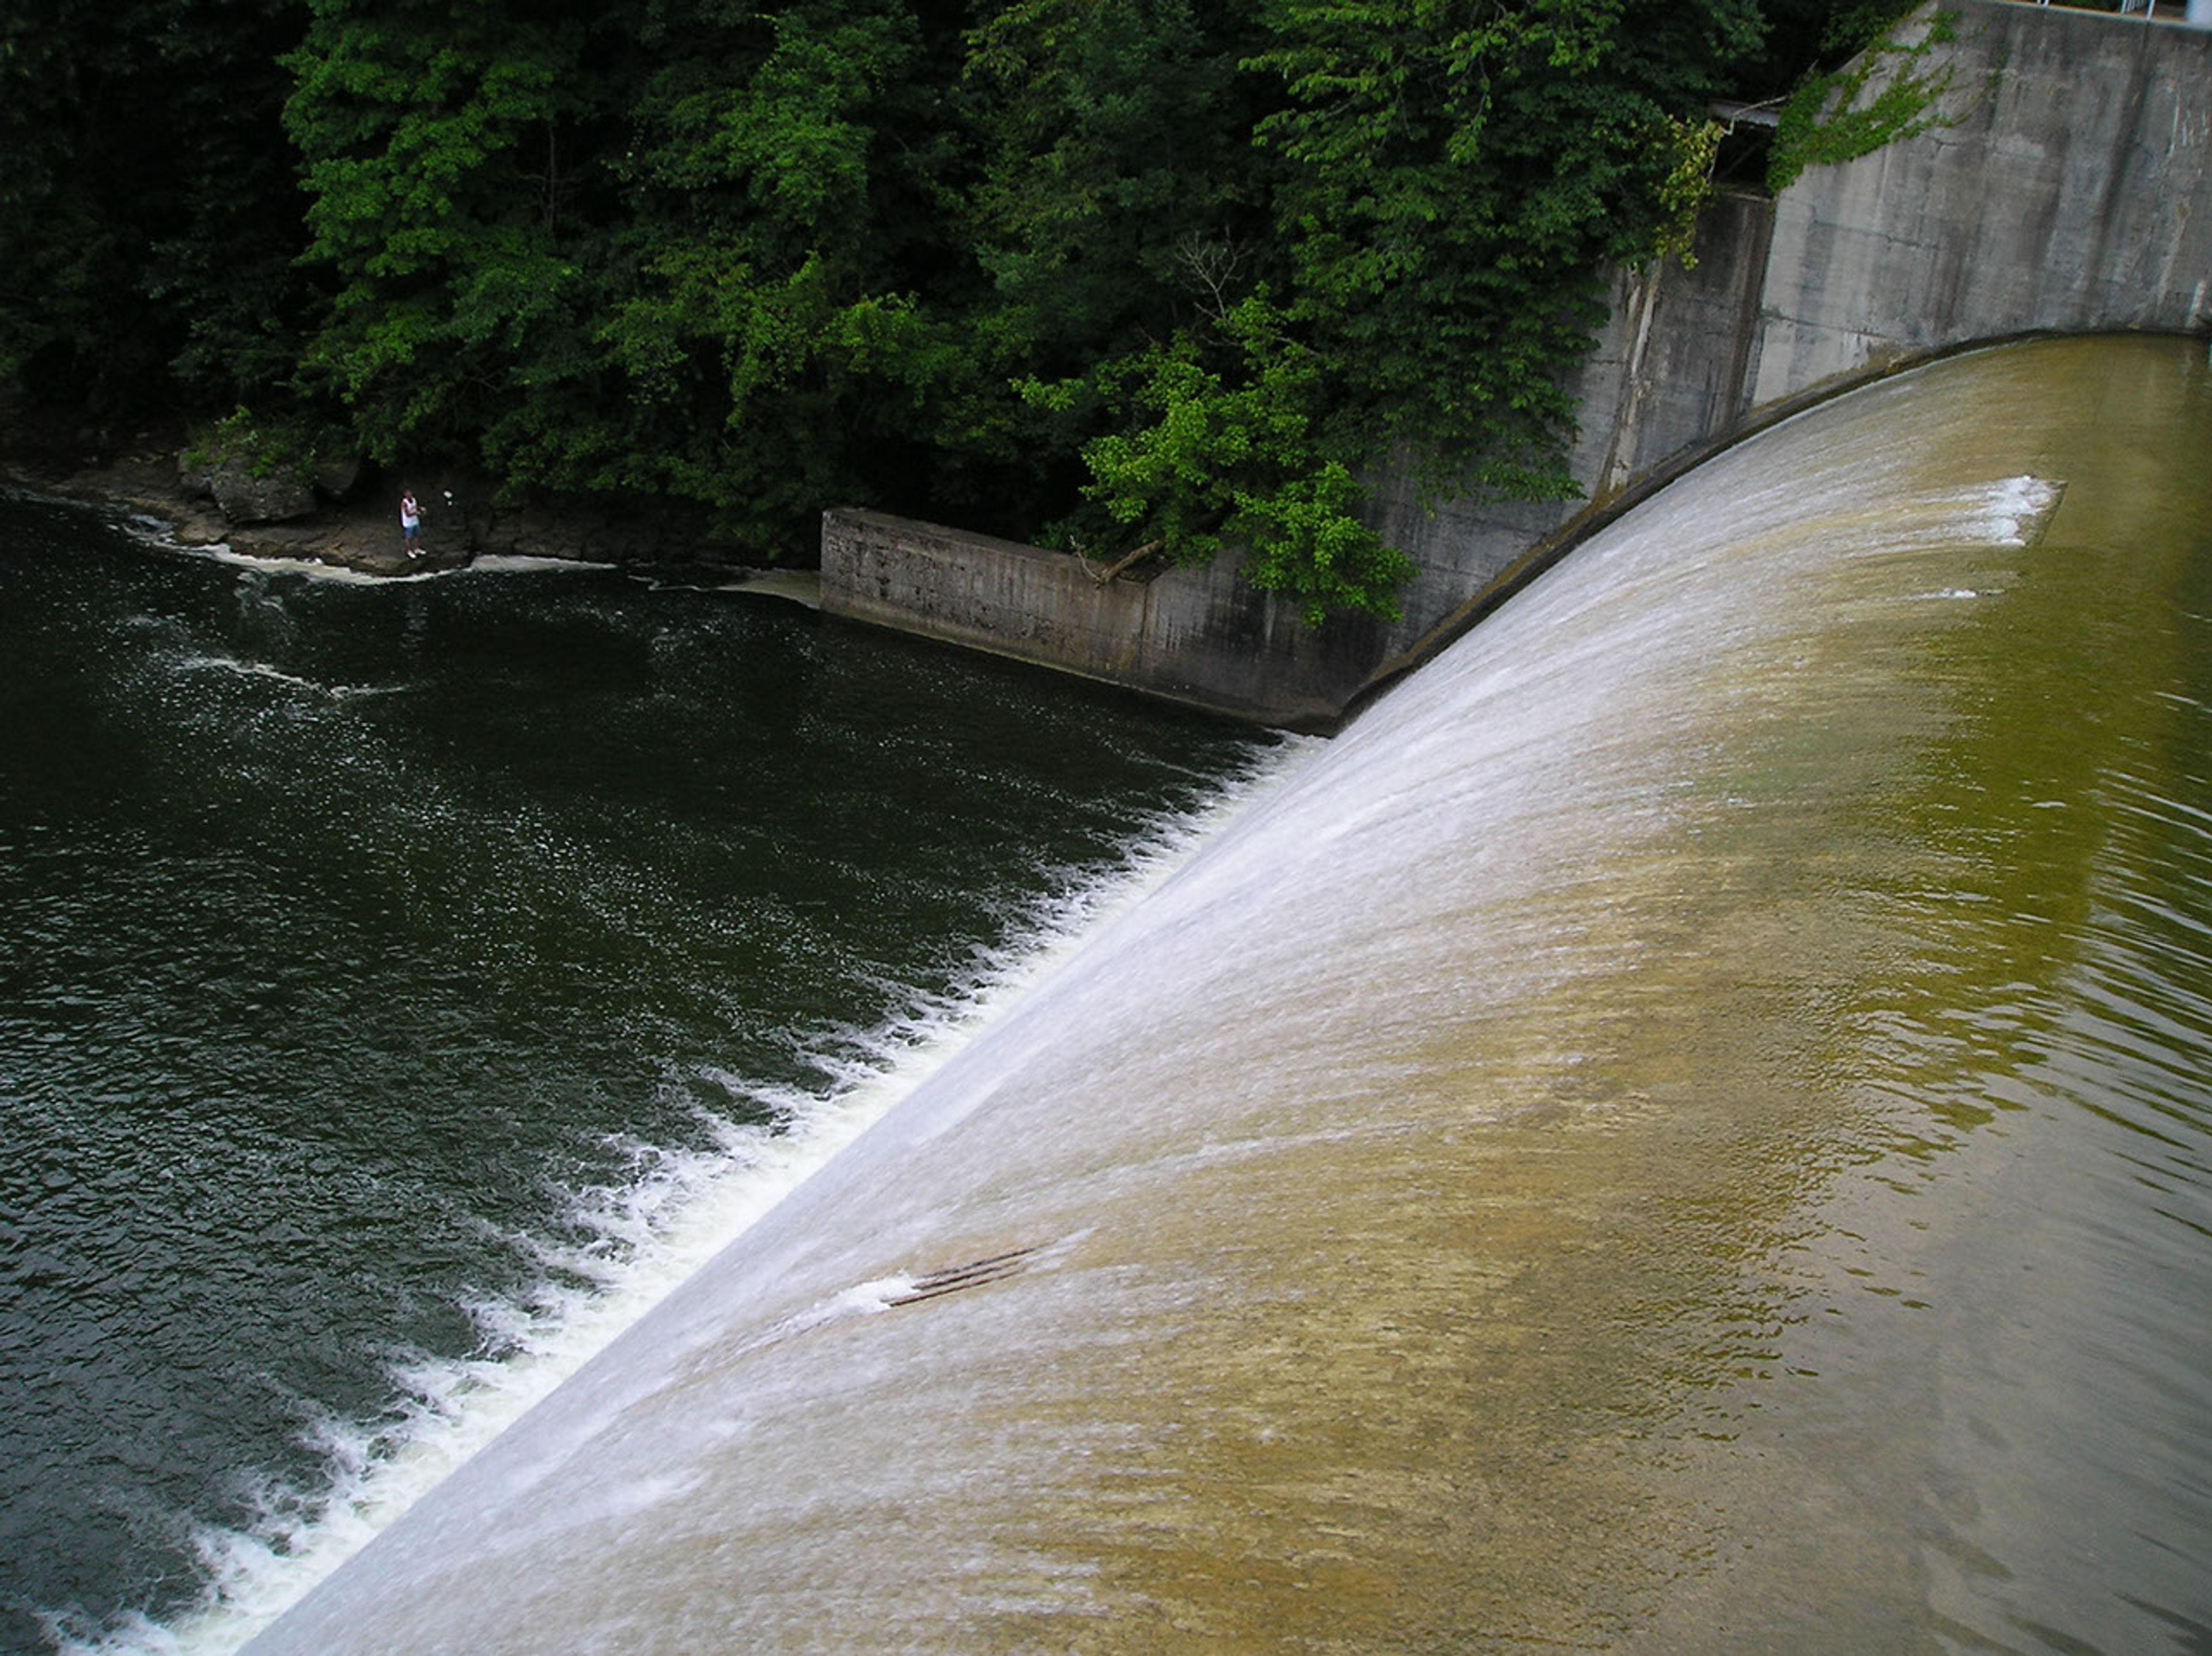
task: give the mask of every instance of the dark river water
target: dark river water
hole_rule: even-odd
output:
[[[1261,735],[1049,676],[844,628],[775,598],[654,588],[609,572],[484,572],[399,584],[347,583],[181,553],[64,508],[0,502],[0,1651],[33,1651],[101,1633],[149,1647],[211,1592],[248,1597],[292,1559],[373,1523],[392,1486],[430,1476],[863,1122],[1035,960],[1146,875],[1141,863],[1288,751]]]

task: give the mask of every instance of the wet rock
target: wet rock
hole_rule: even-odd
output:
[[[208,485],[226,520],[235,526],[289,521],[310,516],[315,509],[314,489],[311,481],[289,473],[254,476],[243,463],[231,460],[214,468]]]

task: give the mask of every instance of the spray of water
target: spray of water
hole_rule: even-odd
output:
[[[1121,861],[1075,874],[1007,928],[1006,942],[976,948],[955,988],[936,995],[903,989],[903,1013],[878,1026],[831,1032],[805,1055],[822,1086],[767,1085],[708,1066],[696,1078],[729,1098],[730,1112],[700,1111],[698,1141],[681,1147],[634,1141],[623,1147],[629,1176],[568,1193],[559,1235],[514,1235],[509,1244],[534,1262],[532,1286],[515,1295],[477,1300],[468,1307],[482,1336],[477,1355],[459,1361],[396,1353],[386,1371],[394,1405],[371,1422],[313,1416],[299,1434],[321,1470],[306,1486],[264,1481],[249,1492],[255,1517],[242,1527],[195,1527],[191,1547],[207,1583],[195,1608],[164,1624],[137,1615],[103,1629],[46,1617],[47,1632],[65,1656],[194,1656],[235,1649],[522,1415],[995,1022],[1097,929],[1159,884],[1224,824],[1312,755],[1320,744],[1294,740],[1264,751],[1202,803],[1175,817],[1135,825]],[[187,663],[251,672],[250,664]]]

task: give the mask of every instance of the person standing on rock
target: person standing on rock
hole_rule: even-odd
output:
[[[420,508],[411,490],[403,490],[400,503],[400,516],[406,554],[410,559],[419,556]]]

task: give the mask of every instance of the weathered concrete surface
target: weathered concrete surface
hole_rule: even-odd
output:
[[[1226,560],[1202,570],[1168,570],[1156,578],[1100,581],[1076,557],[964,531],[862,510],[825,512],[822,543],[822,603],[828,612],[1005,654],[1221,711],[1292,728],[1322,728],[1334,721],[1343,704],[1344,685],[1358,683],[1380,648],[1380,628],[1360,622],[1305,629],[1293,608],[1251,592]]]
[[[1390,630],[1375,668],[1385,671],[1504,580],[1559,545],[1569,531],[1624,502],[1639,483],[1738,424],[1755,338],[1775,206],[1764,197],[1730,194],[1716,202],[1702,218],[1691,265],[1672,261],[1613,273],[1608,317],[1577,379],[1581,432],[1569,460],[1583,496],[1571,502],[1533,503],[1461,501],[1425,508],[1403,472],[1377,489],[1374,521],[1387,539],[1414,557],[1419,571],[1401,596],[1405,618]]]
[[[1396,625],[1337,620],[1316,633],[1301,627],[1293,607],[1242,585],[1230,563],[1100,588],[1073,559],[883,518],[823,552],[823,607],[1282,724],[1320,725],[1476,620],[1516,584],[1623,505],[1727,443],[1811,400],[1904,365],[1978,343],[2039,332],[2212,332],[2212,33],[2171,22],[1995,0],[1942,0],[1943,26],[1922,57],[1886,58],[1891,70],[1943,77],[1932,127],[1854,161],[1810,168],[1776,200],[1730,196],[1705,215],[1692,267],[1668,264],[1613,274],[1609,319],[1575,379],[1582,424],[1570,461],[1581,500],[1538,504],[1421,502],[1402,473],[1381,483],[1370,521],[1417,562]],[[1937,9],[1931,6],[1897,39],[1927,40]]]
[[[2212,34],[2176,24],[1985,1],[1960,7],[1956,40],[1930,55],[1952,77],[1936,107],[1945,125],[1846,165],[1821,169],[1779,197],[1747,404],[1749,411],[1895,362],[1973,341],[2036,332],[2212,329]]]

